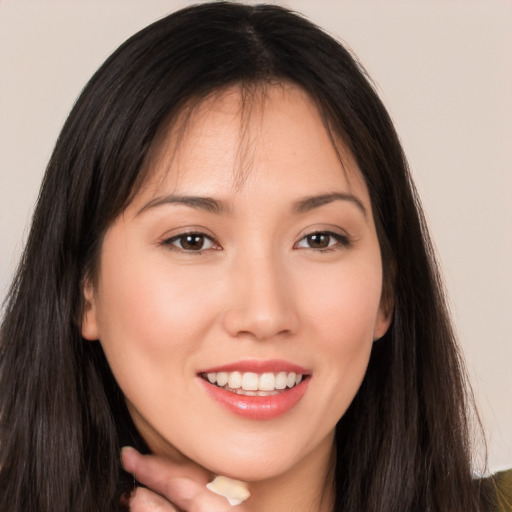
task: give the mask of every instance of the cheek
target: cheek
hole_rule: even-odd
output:
[[[134,253],[129,257],[113,260],[105,258],[103,274],[109,278],[103,282],[99,303],[99,324],[104,340],[125,345],[131,344],[153,349],[176,349],[181,344],[190,345],[189,341],[183,338],[193,335],[202,328],[201,320],[204,324],[211,313],[211,306],[214,302],[209,294],[201,293],[201,286],[205,286],[200,274],[188,269],[176,271],[146,260],[138,261]]]
[[[201,293],[205,285],[204,276],[190,267],[177,270],[166,265],[165,258],[159,257],[148,260],[147,253],[144,259],[138,258],[136,250],[131,250],[120,256],[118,252],[115,258],[105,251],[102,263],[102,279],[97,304],[101,344],[113,373],[126,398],[144,416],[159,424],[165,425],[172,410],[184,406],[182,397],[186,395],[195,375],[194,360],[203,348],[205,336],[215,318],[215,292]],[[188,409],[194,404],[186,403]]]
[[[309,299],[303,308],[309,331],[308,339],[314,340],[318,366],[318,374],[317,385],[321,392],[327,399],[315,407],[321,407],[319,414],[333,426],[346,411],[358,390],[365,375],[374,339],[374,329],[379,310],[381,291],[381,275],[378,265],[350,266],[350,271],[333,272],[328,278],[320,279],[319,275],[315,285],[303,290],[303,295]]]
[[[302,309],[310,324],[321,334],[320,338],[326,346],[334,351],[357,351],[361,342],[372,342],[376,323],[379,314],[382,280],[379,263],[375,265],[363,265],[351,267],[345,271],[333,272],[308,281],[301,294],[305,301]]]
[[[200,352],[205,335],[215,318],[215,298],[213,290],[201,293],[205,288],[204,276],[199,272],[193,270],[192,266],[178,269],[169,265],[164,255],[158,253],[152,260],[147,253],[139,259],[136,247],[122,253],[110,254],[105,250],[101,268],[103,279],[100,283],[98,299],[98,319],[101,343],[113,372],[120,386],[128,397],[135,397],[141,388],[151,393],[159,389],[168,389],[173,384],[194,373],[192,366],[194,355]]]

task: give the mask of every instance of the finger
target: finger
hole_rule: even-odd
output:
[[[232,512],[232,507],[225,498],[214,493],[207,489],[206,485],[211,478],[198,468],[174,464],[164,458],[156,456],[146,456],[142,455],[132,448],[124,448],[122,455],[123,465],[127,471],[135,475],[137,480],[165,498],[179,508],[188,512]],[[237,506],[237,511],[243,512],[243,506]]]
[[[175,505],[180,510],[188,512],[233,512],[232,508],[227,499],[214,493],[207,489],[205,485],[201,485],[191,479],[176,477],[163,482],[158,482],[155,491],[161,494]],[[236,506],[236,512],[243,512],[243,506]]]
[[[130,512],[177,512],[177,509],[167,500],[161,496],[147,489],[138,486],[132,495],[129,501],[129,508]]]
[[[124,469],[135,476],[138,481],[152,488],[160,481],[165,481],[174,478],[189,478],[196,481],[201,485],[205,485],[211,480],[212,475],[192,464],[180,464],[174,463],[163,457],[152,455],[142,455],[138,451],[131,447],[124,447],[121,452],[121,456]],[[153,485],[148,485],[149,481]]]

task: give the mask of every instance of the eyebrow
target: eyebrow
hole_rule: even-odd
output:
[[[216,214],[227,214],[231,211],[228,205],[224,202],[210,197],[200,196],[168,195],[167,196],[154,198],[137,211],[137,216],[150,209],[169,204],[175,204],[182,205]],[[361,211],[365,218],[367,217],[367,210],[361,200],[351,193],[337,192],[305,197],[293,203],[292,212],[296,214],[303,214],[322,206],[337,201],[347,201],[355,205]]]
[[[350,193],[338,192],[334,193],[331,193],[306,197],[294,203],[292,211],[298,214],[306,213],[316,208],[335,201],[347,201],[355,205],[363,214],[366,219],[368,214],[362,201],[356,196]]]
[[[175,204],[184,205],[192,208],[206,211],[212,213],[219,214],[228,213],[229,209],[226,204],[221,201],[209,197],[197,196],[167,195],[169,196],[158,197],[148,202],[138,211],[136,215],[139,215],[145,211],[160,206],[168,204]]]

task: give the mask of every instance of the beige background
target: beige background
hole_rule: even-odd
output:
[[[491,471],[512,466],[512,88],[512,4],[509,0],[349,1],[292,0],[287,3],[348,43],[360,58],[376,82],[401,136],[423,200],[446,276],[453,312],[487,430],[490,453],[489,464]],[[116,46],[132,33],[166,13],[191,2],[165,0],[0,0],[0,301],[4,297],[21,248],[46,161],[70,106],[89,77]]]

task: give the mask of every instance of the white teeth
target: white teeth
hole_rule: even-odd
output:
[[[259,378],[258,374],[250,372],[247,372],[242,375],[242,386],[241,384],[242,389],[246,390],[247,391],[257,391],[258,389],[258,384]]]
[[[212,372],[205,375],[206,379],[212,384],[234,390],[240,394],[245,394],[253,396],[264,396],[277,393],[277,390],[283,390],[287,388],[291,388],[301,383],[304,375],[293,372],[279,372],[276,374],[268,372],[262,374],[258,374],[254,372],[236,372]]]
[[[226,372],[218,372],[217,375],[217,385],[221,387],[225,386],[228,382],[228,373]]]
[[[242,374],[239,372],[231,372],[229,373],[228,374],[228,386],[232,389],[236,389],[241,387],[242,385]]]
[[[276,375],[276,380],[275,387],[280,390],[285,389],[287,385],[287,376],[286,372],[281,372]]]
[[[258,389],[261,391],[273,391],[275,388],[275,377],[273,373],[265,373],[260,375],[259,380],[259,384]]]

